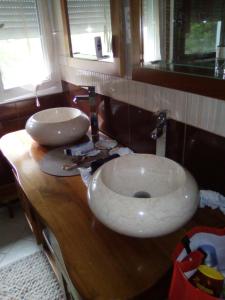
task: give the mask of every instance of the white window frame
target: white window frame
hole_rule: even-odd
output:
[[[56,31],[55,33],[52,11],[52,0],[37,0],[38,14],[39,18],[43,52],[49,71],[49,78],[37,86],[36,87],[31,85],[22,86],[9,89],[4,89],[0,70],[0,105],[6,103],[19,101],[27,99],[34,97],[62,92],[62,88],[60,74],[59,66],[57,58],[57,43],[55,39]]]

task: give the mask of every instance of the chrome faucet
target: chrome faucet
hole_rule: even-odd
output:
[[[167,118],[167,111],[165,110],[161,110],[163,111],[157,111],[159,112],[155,113],[156,117],[156,125],[154,129],[151,133],[151,138],[154,140],[156,140],[163,135],[165,128],[166,130]]]
[[[82,89],[84,87],[88,88],[88,94],[86,95],[77,95],[73,100],[74,103],[76,103],[81,100],[87,100],[89,101],[90,111],[90,116],[91,130],[91,134],[93,143],[96,143],[99,139],[99,133],[98,120],[97,111],[96,98],[95,87],[93,86],[81,86]]]
[[[156,155],[161,156],[165,156],[166,138],[167,117],[167,110],[163,110],[161,111],[157,111],[159,112],[155,113],[156,119],[156,125],[152,132],[151,133],[151,138],[156,141]]]

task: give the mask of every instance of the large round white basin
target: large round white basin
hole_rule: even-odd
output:
[[[29,118],[25,126],[26,130],[31,136],[35,141],[42,145],[51,146],[58,146],[68,144],[73,142],[79,139],[87,133],[90,124],[88,116],[82,112],[78,109],[66,107],[59,107],[57,108],[52,108],[41,111],[36,113]]]
[[[117,158],[110,161],[105,164],[95,172],[91,179],[88,190],[88,199],[89,207],[97,218],[104,224],[115,231],[127,235],[137,237],[154,237],[164,235],[172,232],[178,229],[192,217],[198,206],[199,200],[198,188],[193,176],[177,163],[166,158],[148,154],[132,154]]]

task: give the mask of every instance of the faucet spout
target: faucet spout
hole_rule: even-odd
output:
[[[88,95],[77,95],[73,100],[74,103],[76,103],[83,100],[87,100],[89,101],[90,113],[91,131],[91,134],[93,143],[96,143],[99,139],[99,131],[98,122],[97,109],[96,98],[95,87],[93,86],[81,86],[83,87],[87,87],[88,89]]]
[[[74,97],[73,102],[76,103],[77,103],[81,100],[89,100],[89,95],[78,95]]]
[[[158,127],[154,129],[151,133],[151,137],[153,140],[157,140],[158,138],[162,136],[164,130],[162,129],[164,128]]]
[[[156,113],[156,123],[155,127],[152,131],[150,136],[151,136],[152,139],[156,141],[156,155],[161,156],[165,156],[166,138],[167,117],[167,112],[168,111],[164,110]]]

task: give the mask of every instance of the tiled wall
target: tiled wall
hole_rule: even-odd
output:
[[[184,165],[194,175],[201,189],[211,189],[219,192],[225,195],[225,137],[212,133],[204,129],[198,128],[193,125],[188,125],[185,121],[187,117],[188,107],[188,98],[187,93],[182,93],[184,98],[179,102],[178,93],[175,98],[170,97],[168,101],[162,101],[162,103],[167,104],[166,108],[171,110],[171,106],[175,112],[172,116],[173,118],[168,120],[167,135],[166,156]],[[154,126],[154,114],[151,112],[159,108],[164,108],[166,107],[158,105],[157,98],[142,95],[143,91],[138,83],[132,91],[137,96],[135,104],[144,103],[152,103],[151,109],[144,109],[129,103],[128,102],[126,96],[124,101],[120,101],[122,92],[112,91],[118,98],[105,96],[99,97],[99,122],[101,130],[113,137],[123,144],[128,146],[138,153],[155,153],[155,143],[150,137],[150,133]],[[63,86],[65,93],[65,97],[69,106],[78,106],[88,113],[88,103],[83,103],[78,105],[73,103],[72,100],[76,94],[80,94],[81,90],[71,84],[64,82]],[[217,121],[212,119],[208,105],[208,113],[206,116],[207,121],[203,118],[205,122],[199,124],[207,125],[210,118],[213,123]],[[220,101],[222,108],[225,102]],[[199,112],[203,109],[198,106]],[[165,95],[160,99],[166,99]],[[224,124],[225,120],[219,120]],[[220,127],[223,133],[224,127]],[[129,88],[125,85],[124,89]],[[213,99],[210,101],[218,101]],[[143,100],[139,101],[140,97]],[[134,102],[135,98],[132,98]]]
[[[75,69],[70,63],[69,59],[66,65],[61,65],[62,77],[63,80],[77,85],[95,85],[98,93],[141,108],[154,112],[160,109],[168,109],[171,118],[199,128],[219,135],[225,137],[225,101],[171,89],[125,79],[89,71]]]

